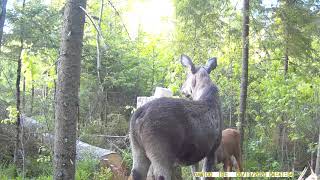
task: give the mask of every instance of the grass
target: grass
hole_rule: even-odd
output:
[[[111,170],[107,168],[99,167],[98,161],[92,160],[83,160],[78,162],[76,166],[76,170],[75,179],[78,180],[85,180],[89,179],[98,180],[112,180],[112,174]],[[32,161],[33,166],[29,166],[26,172],[25,173],[25,179],[40,180],[52,180],[53,178],[52,164],[51,162],[41,163],[35,163],[35,165]],[[12,163],[1,163],[0,166],[0,179],[3,180],[12,180],[10,179],[18,180],[23,179],[22,177],[22,173],[17,173],[16,168],[16,166]]]

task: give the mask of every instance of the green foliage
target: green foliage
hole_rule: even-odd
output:
[[[40,177],[44,178],[45,177],[49,177],[52,175],[53,171],[52,165],[52,161],[39,161],[39,158],[33,158],[31,156],[27,164],[26,165],[25,170],[26,168],[25,176],[30,178],[33,177]],[[40,157],[41,159],[41,154]]]
[[[93,134],[127,135],[130,111],[135,108],[136,96],[151,96],[156,86],[168,87],[177,95],[186,75],[178,59],[181,53],[186,54],[193,58],[197,64],[205,64],[208,59],[214,56],[218,58],[218,67],[211,73],[211,77],[219,87],[222,104],[222,112],[226,127],[235,127],[237,123],[240,86],[242,44],[241,39],[242,18],[240,9],[234,1],[200,0],[173,0],[176,15],[173,20],[175,27],[172,38],[165,35],[151,35],[140,29],[136,38],[129,38],[122,24],[123,19],[118,16],[110,6],[104,6],[102,17],[101,29],[103,40],[100,47],[101,51],[100,82],[97,75],[96,38],[97,32],[89,20],[85,25],[81,72],[79,112],[79,133],[82,140],[95,145],[106,146],[105,140],[96,138]],[[320,68],[320,37],[318,24],[319,18],[319,2],[308,0],[306,1],[279,1],[271,6],[262,1],[251,2],[250,21],[249,83],[244,143],[246,168],[251,171],[268,170],[283,170],[298,162],[300,166],[306,166],[306,158],[317,150],[314,140],[318,133]],[[56,0],[50,4],[45,4],[40,0],[31,0],[26,2],[24,13],[20,2],[16,2],[8,12],[6,20],[9,30],[5,31],[0,54],[0,117],[0,125],[4,128],[16,122],[15,97],[16,63],[20,53],[20,38],[23,39],[21,92],[23,108],[21,112],[36,119],[47,126],[50,132],[54,128],[54,97],[57,79],[56,72],[62,20],[63,1]],[[41,179],[51,179],[51,153],[42,146],[37,157],[28,157],[26,176]],[[110,179],[110,169],[97,169],[96,162],[86,161],[77,164],[77,179]],[[14,165],[1,165],[0,179],[17,177]],[[86,9],[95,18],[99,13],[100,5],[97,1],[90,0]],[[126,149],[121,152],[125,163],[130,170],[132,166],[132,157],[130,149]],[[115,3],[121,17],[130,7],[116,5],[121,2],[116,0]],[[283,58],[286,54],[289,59],[289,71],[284,75]],[[190,177],[188,168],[181,168],[185,178]],[[285,135],[283,144],[280,131],[283,127]],[[288,148],[288,153],[282,156],[282,150]]]
[[[37,180],[52,180],[52,176],[51,175],[47,176],[44,175],[42,176],[37,177]]]
[[[132,162],[133,162],[132,158],[132,154],[131,149],[123,149],[125,150],[121,151],[121,155],[123,160],[124,166],[127,167],[128,170],[131,170],[132,168]]]
[[[108,168],[102,168],[98,169],[98,161],[86,159],[86,160],[81,161],[77,162],[75,178],[77,180],[85,180],[89,179],[102,180],[112,180],[112,173],[110,169]],[[38,180],[47,180],[52,179],[52,168],[51,166],[52,162],[39,162],[33,161],[31,166],[25,176],[29,179],[30,178]],[[1,164],[0,167],[0,178],[3,179],[22,179],[21,175],[17,176],[16,171],[17,173],[16,168],[14,164]]]
[[[16,169],[15,165],[13,164],[2,163],[1,165],[0,163],[0,176],[1,178],[2,179],[6,179],[3,177],[5,177],[11,178],[15,177],[17,172]],[[1,176],[3,176],[2,178]]]
[[[192,177],[191,171],[189,166],[185,167],[181,167],[182,177],[182,179],[189,180],[191,180],[193,176]]]
[[[0,120],[0,124],[14,124],[16,121],[16,119],[18,112],[16,108],[16,107],[9,106],[6,110],[8,111],[9,117],[9,118],[2,120]]]
[[[87,159],[83,161],[79,161],[76,165],[77,165],[75,178],[78,180],[82,180],[91,179],[93,175],[93,172],[97,171],[96,170],[97,165],[98,167],[98,162],[93,160]]]
[[[48,148],[45,146],[40,146],[39,149],[39,151],[42,153],[38,155],[40,156],[35,160],[38,162],[43,163],[48,162],[52,162],[52,155]]]
[[[108,168],[102,167],[100,170],[100,171],[94,173],[93,179],[96,180],[111,180],[113,179],[113,175],[110,169]]]
[[[112,180],[113,175],[110,169],[108,168],[102,167],[98,168],[99,166],[98,161],[90,159],[86,159],[81,161],[80,161],[77,163],[75,179],[78,180],[85,180],[89,179],[100,180],[104,179],[107,180]]]
[[[126,135],[128,131],[129,127],[127,126],[129,125],[128,121],[123,115],[119,114],[109,114],[107,118],[108,120],[108,126],[106,127],[106,131],[108,134],[115,135]]]

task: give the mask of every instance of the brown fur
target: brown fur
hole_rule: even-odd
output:
[[[216,152],[217,160],[218,163],[223,163],[224,165],[224,171],[228,172],[231,171],[234,163],[232,161],[232,157],[233,155],[237,162],[237,167],[236,167],[238,171],[242,171],[241,161],[241,157],[240,138],[240,133],[238,130],[229,128],[222,131],[222,138],[221,143]]]
[[[216,151],[216,159],[217,163],[223,163],[223,167],[225,172],[229,172],[231,171],[233,166],[236,165],[237,171],[242,171],[241,155],[240,140],[240,133],[238,130],[229,128],[222,131],[222,137],[221,142],[217,150]],[[197,169],[196,165],[191,167],[192,175]]]

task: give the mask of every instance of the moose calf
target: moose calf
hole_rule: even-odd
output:
[[[237,171],[242,171],[241,160],[240,136],[240,132],[235,129],[229,128],[222,131],[222,137],[221,142],[218,148],[215,153],[217,163],[223,163],[223,167],[225,172],[229,172],[231,171],[233,166],[236,164]],[[196,170],[197,165],[192,165],[191,168],[192,173],[193,175]],[[196,180],[195,176],[193,179]]]
[[[232,170],[232,167],[234,163],[232,161],[232,157],[233,155],[236,160],[237,168],[238,171],[242,171],[241,161],[241,157],[240,138],[240,133],[238,130],[229,128],[222,131],[222,138],[221,143],[216,152],[216,158],[218,163],[223,163],[224,165],[224,171],[228,172]]]

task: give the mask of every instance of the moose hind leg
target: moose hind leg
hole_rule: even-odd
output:
[[[171,180],[173,167],[173,163],[174,163],[173,159],[174,159],[170,151],[167,150],[170,148],[166,148],[166,145],[164,144],[160,147],[154,144],[154,146],[148,148],[147,155],[151,162],[152,170],[153,172],[153,176],[155,180]]]
[[[151,164],[148,171],[146,180],[153,180],[154,179],[153,170],[152,164]]]
[[[237,171],[241,171],[240,172],[243,170],[242,167],[241,161],[239,156],[236,160],[237,162]]]
[[[212,172],[216,168],[215,165],[215,154],[213,150],[211,153],[210,153],[205,157],[203,167],[202,172]],[[206,177],[202,177],[201,180],[212,179],[213,179],[212,177],[210,178]]]
[[[172,174],[172,170],[173,166],[171,162],[169,162],[166,160],[161,159],[161,160],[152,161],[153,172],[153,176],[155,179],[156,180],[171,180]]]
[[[147,175],[148,170],[150,165],[150,161],[145,154],[144,150],[134,141],[136,140],[133,140],[131,141],[132,149],[133,165],[131,173],[131,176],[133,180],[145,180]]]
[[[178,170],[181,170],[178,166],[177,167],[176,166],[172,172],[171,179],[174,180],[180,180],[182,179],[181,175],[181,171]],[[148,174],[146,180],[154,180],[155,178],[154,173],[153,175],[153,170],[152,163],[149,168]]]
[[[237,166],[237,171],[241,171],[240,172],[244,169],[242,169],[241,157],[241,153],[235,153],[234,156],[233,161],[237,162],[234,164],[237,164],[236,168]],[[241,150],[237,151],[240,152],[240,151]]]

